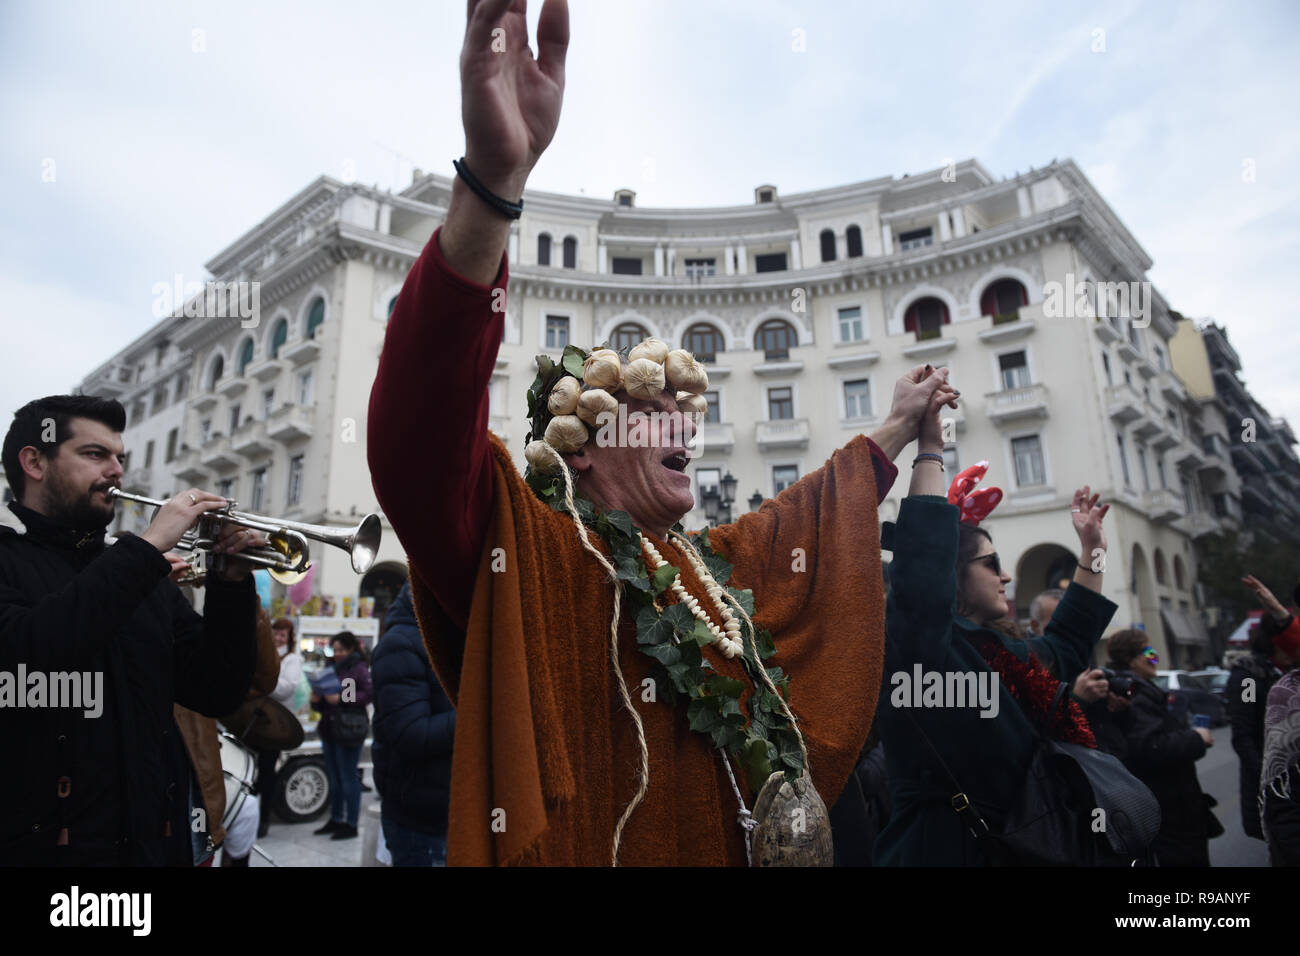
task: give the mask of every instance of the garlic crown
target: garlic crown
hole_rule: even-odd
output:
[[[622,361],[617,352],[611,349],[597,349],[585,361],[583,367],[583,380],[587,385],[612,391],[617,390],[622,380]]]
[[[661,365],[664,363],[669,352],[667,344],[660,340],[652,337],[644,340],[630,350],[628,358],[630,363],[640,358],[646,358]]]
[[[597,426],[601,423],[597,420],[601,414],[606,413],[617,415],[619,403],[616,398],[607,391],[599,388],[592,388],[583,391],[579,399],[576,413],[581,420],[589,425]]]
[[[577,379],[566,374],[553,386],[548,401],[548,409],[554,415],[570,415],[574,413],[578,405],[580,392],[580,385]]]
[[[624,388],[631,397],[648,400],[655,398],[665,387],[665,372],[663,366],[649,358],[638,358],[629,363],[624,373]]]
[[[707,372],[701,364],[697,362],[689,352],[683,349],[677,349],[668,353],[664,366],[667,380],[676,390],[699,394],[707,390],[708,386]]]
[[[554,474],[559,473],[561,464],[546,441],[538,439],[531,442],[526,446],[525,453],[526,462],[532,470],[542,474]]]
[[[545,431],[545,441],[563,455],[580,450],[588,439],[587,426],[575,415],[563,415],[552,418]]]

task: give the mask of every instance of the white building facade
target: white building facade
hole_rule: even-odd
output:
[[[694,473],[698,499],[729,474],[738,482],[735,516],[754,492],[766,498],[815,468],[852,436],[878,427],[888,410],[894,381],[917,364],[947,365],[963,398],[951,417],[948,475],[983,458],[1007,497],[986,523],[1015,582],[1015,601],[1023,616],[1034,593],[1071,576],[1079,555],[1068,515],[1072,491],[1086,483],[1112,503],[1105,593],[1120,605],[1114,626],[1144,625],[1170,667],[1210,660],[1197,605],[1192,537],[1217,525],[1202,483],[1208,469],[1232,469],[1202,443],[1199,408],[1171,367],[1169,341],[1176,329],[1165,302],[1144,283],[1151,259],[1070,160],[999,182],[972,160],[920,175],[879,179],[783,197],[773,185],[758,186],[752,206],[698,209],[640,209],[627,189],[608,201],[530,191],[511,236],[506,328],[490,393],[491,423],[522,463],[525,399],[539,352],[558,356],[565,345],[630,344],[649,334],[694,352],[708,364],[711,407]],[[261,312],[256,328],[234,319],[167,319],[84,381],[83,390],[149,403],[142,419],[132,413],[127,435],[133,477],[147,442],[154,441],[153,465],[134,480],[160,496],[194,483],[238,499],[247,510],[345,526],[376,505],[366,465],[366,406],[389,313],[407,271],[445,215],[452,180],[419,173],[400,196],[321,177],[207,265],[219,281],[259,281]],[[1071,291],[1088,281],[1136,283],[1127,314],[1099,320],[1079,307]],[[321,548],[319,591],[356,594],[359,583],[341,552]],[[880,513],[892,519],[910,478],[914,445],[899,456],[900,475]],[[155,412],[152,397],[160,381],[185,383],[185,397]],[[404,574],[404,558],[387,524],[382,571]],[[165,341],[168,357],[155,367],[147,359]],[[171,429],[179,429],[173,458],[167,460]],[[686,523],[704,524],[702,507]]]

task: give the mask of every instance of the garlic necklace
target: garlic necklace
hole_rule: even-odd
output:
[[[722,590],[703,563],[692,552],[683,550],[683,554],[705,587],[724,624],[720,628],[708,615],[698,601],[683,585],[679,571],[669,586],[680,602],[690,610],[693,616],[707,627],[722,654],[729,659],[743,652],[740,625],[730,607],[722,599]],[[653,568],[651,574],[668,564],[654,545],[643,535],[639,535],[641,547]]]

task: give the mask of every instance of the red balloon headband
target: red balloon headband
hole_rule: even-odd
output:
[[[968,467],[956,475],[947,493],[947,499],[950,503],[958,506],[960,511],[960,521],[965,524],[976,526],[992,511],[1003,498],[1003,491],[998,487],[976,488],[988,470],[989,463],[986,459]]]

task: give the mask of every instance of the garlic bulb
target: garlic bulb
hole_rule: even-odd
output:
[[[624,373],[624,387],[630,396],[640,399],[651,400],[664,390],[665,382],[664,366],[648,358],[639,358],[629,363]]]
[[[589,425],[596,426],[600,425],[599,417],[606,412],[617,416],[619,403],[616,398],[607,391],[599,388],[593,388],[582,392],[578,402],[576,414],[581,420]]]
[[[697,415],[702,419],[707,412],[709,401],[702,395],[684,392],[678,392],[676,398],[678,409],[685,414]]]
[[[552,388],[548,401],[548,409],[554,415],[572,415],[577,407],[581,389],[577,379],[566,374]]]
[[[656,338],[647,338],[630,350],[629,355],[629,363],[641,358],[646,358],[661,365],[664,363],[669,352],[667,344]]]
[[[583,380],[587,385],[597,388],[602,388],[612,392],[617,390],[622,380],[622,361],[617,352],[611,349],[597,349],[585,361],[583,367]]]
[[[534,440],[527,445],[525,451],[525,458],[527,463],[532,470],[541,474],[554,474],[560,472],[560,462],[546,441],[542,440]]]
[[[575,452],[582,448],[588,438],[587,426],[575,415],[565,415],[552,418],[545,431],[545,441],[562,454]]]
[[[677,390],[698,394],[707,390],[708,386],[707,372],[701,364],[697,362],[691,354],[682,348],[668,352],[665,363],[666,380]]]

